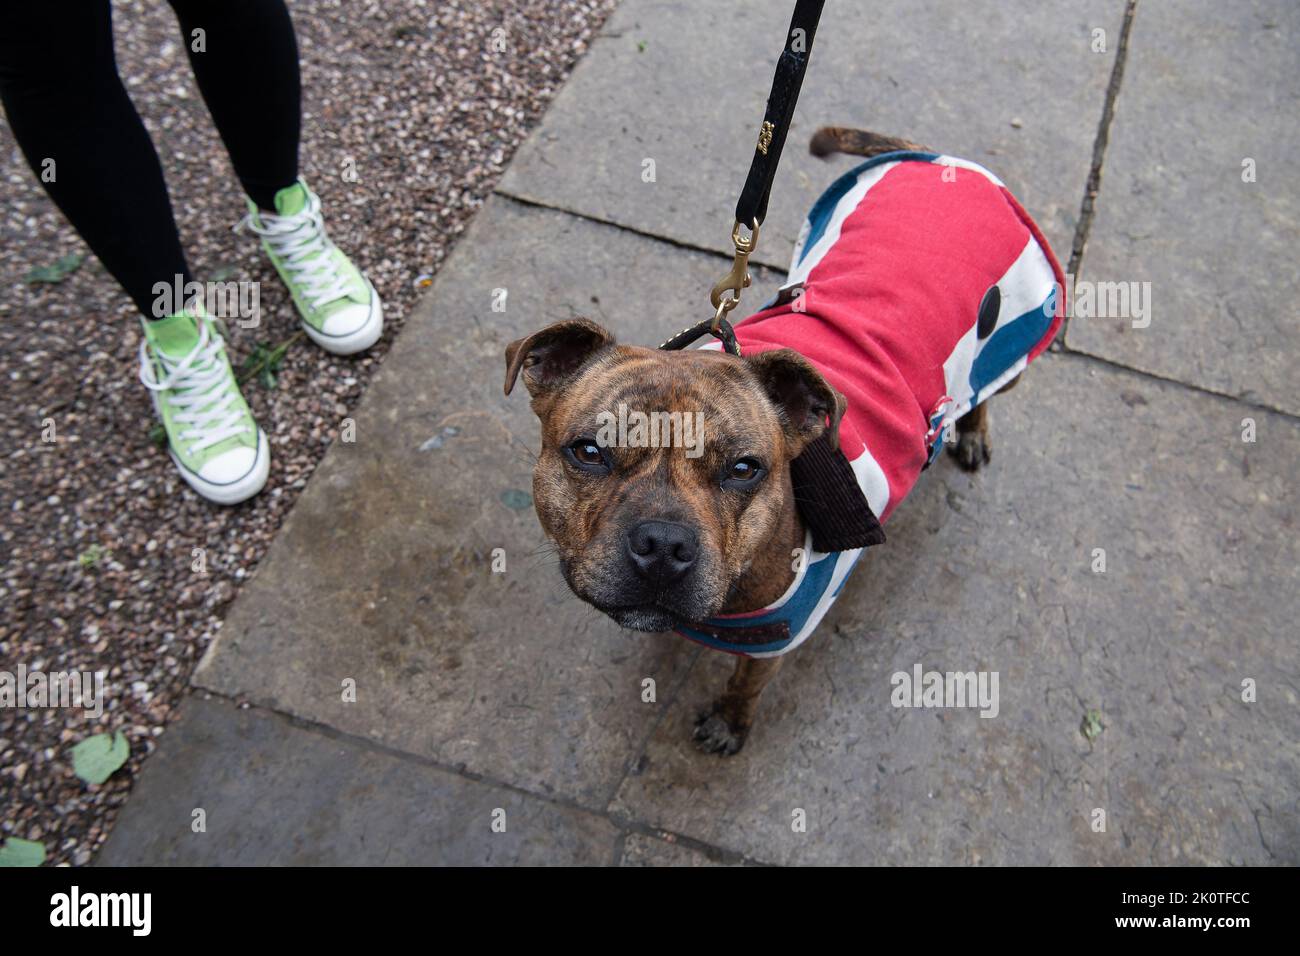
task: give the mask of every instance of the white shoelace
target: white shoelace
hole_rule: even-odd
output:
[[[237,407],[238,391],[231,388],[221,339],[210,335],[207,323],[200,321],[200,338],[198,344],[182,359],[176,360],[157,350],[152,352],[164,372],[163,378],[158,380],[147,342],[141,342],[141,382],[153,392],[170,392],[168,403],[178,410],[173,416],[173,422],[188,426],[175,437],[188,442],[191,452],[199,452],[228,438],[245,433],[248,429],[242,410]]]
[[[312,308],[318,309],[349,294],[348,278],[332,254],[320,212],[320,204],[317,196],[309,191],[307,203],[301,211],[291,215],[249,214],[243,221],[251,230],[263,237],[298,283],[304,297]]]

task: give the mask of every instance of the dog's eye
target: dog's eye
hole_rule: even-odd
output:
[[[591,442],[582,441],[574,443],[571,447],[576,458],[583,464],[603,464],[603,457],[598,446]]]
[[[584,470],[596,472],[609,472],[609,465],[602,448],[593,439],[581,438],[570,443],[565,450],[571,461]]]
[[[732,463],[726,471],[722,485],[726,487],[739,489],[751,487],[757,483],[764,473],[763,465],[756,459],[752,457],[744,457]]]

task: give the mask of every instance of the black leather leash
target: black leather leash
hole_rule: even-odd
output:
[[[726,315],[737,306],[742,290],[751,284],[747,263],[757,245],[760,227],[766,215],[771,188],[806,70],[824,0],[797,0],[784,49],[779,59],[750,170],[736,207],[736,220],[731,233],[736,255],[730,271],[711,289],[710,301],[716,311],[714,316],[686,329],[659,346],[663,349],[683,349],[708,332],[720,339],[726,352],[740,357],[741,349]],[[845,455],[825,433],[807,446],[789,465],[801,521],[811,534],[814,551],[830,553],[859,549],[883,543],[886,537]],[[788,623],[782,622],[773,625],[716,627],[695,625],[715,637],[738,645],[763,644],[789,637]]]
[[[772,185],[807,68],[813,41],[825,0],[797,0],[783,50],[779,58],[749,173],[737,203],[732,236],[735,253],[732,267],[711,290],[710,300],[715,312],[713,317],[681,331],[661,345],[660,349],[683,349],[708,332],[718,338],[727,352],[739,357],[741,350],[726,316],[738,305],[742,290],[752,284],[747,262],[757,247],[760,227],[765,218]]]
[[[808,64],[813,41],[825,0],[797,0],[784,49],[778,62],[763,123],[748,177],[737,204],[735,215],[736,221],[751,227],[762,224],[765,218],[772,184],[789,129]]]

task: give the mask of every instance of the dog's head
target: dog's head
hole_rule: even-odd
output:
[[[668,351],[618,345],[604,328],[583,318],[557,323],[510,344],[506,351],[506,394],[521,374],[541,424],[541,449],[533,476],[534,501],[541,524],[558,549],[565,580],[578,596],[628,628],[657,631],[716,615],[792,504],[789,462],[824,431],[836,436],[845,401],[809,362],[792,350],[769,351],[741,359],[712,350]]]

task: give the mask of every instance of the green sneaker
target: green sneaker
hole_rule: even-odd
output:
[[[262,489],[268,477],[270,456],[267,438],[255,422],[242,395],[228,359],[220,331],[196,302],[192,309],[157,320],[143,320],[144,332],[140,348],[140,379],[151,392],[156,411],[166,430],[170,454],[185,481],[202,497],[219,504],[233,504],[244,501]]]
[[[321,216],[319,199],[300,178],[295,184],[278,191],[275,197],[276,214],[264,213],[249,199],[249,212],[244,221],[259,236],[277,272],[288,287],[301,318],[305,332],[316,343],[333,354],[346,355],[362,351],[373,345],[382,334],[383,318],[381,301],[367,278],[327,237]]]

